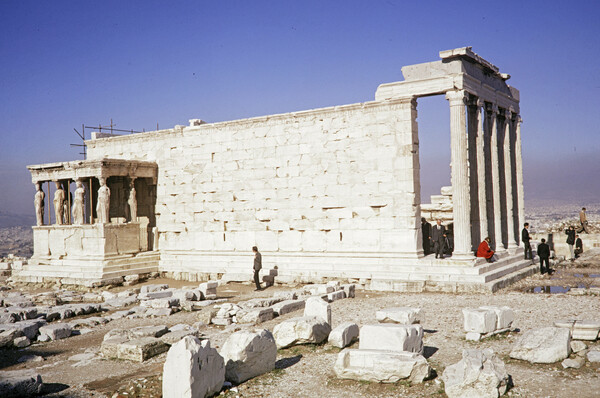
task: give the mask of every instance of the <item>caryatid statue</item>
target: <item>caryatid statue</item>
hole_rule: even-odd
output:
[[[45,198],[45,194],[41,187],[41,185],[39,182],[35,184],[36,188],[36,192],[34,200],[35,207],[36,213],[36,226],[40,226],[44,225]]]
[[[79,178],[76,182],[76,189],[74,193],[74,199],[72,207],[72,211],[73,223],[75,225],[80,225],[84,224],[84,212],[85,190],[82,182]]]
[[[131,178],[130,183],[128,202],[129,209],[130,221],[134,222],[137,221],[137,203],[135,185],[135,179]]]
[[[55,224],[59,225],[63,225],[64,207],[65,197],[65,193],[60,182],[59,181],[55,181],[56,190],[54,196],[53,202],[54,204],[55,215],[56,221],[55,219]]]
[[[99,179],[100,183],[100,187],[98,190],[98,194],[96,210],[99,223],[109,223],[110,221],[109,211],[110,205],[110,190],[106,184],[106,178],[100,177]]]

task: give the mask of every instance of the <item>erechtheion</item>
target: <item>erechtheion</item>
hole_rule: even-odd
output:
[[[356,279],[373,289],[421,291],[426,290],[494,290],[531,272],[535,267],[523,261],[518,237],[524,216],[519,103],[519,91],[505,83],[510,77],[467,47],[440,52],[440,60],[402,67],[404,81],[382,84],[375,90],[375,101],[216,123],[192,119],[189,125],[151,132],[87,140],[88,160],[30,166],[33,184],[40,184],[48,199],[54,182],[65,191],[66,212],[58,220],[47,199],[43,225],[34,226],[34,256],[16,278],[28,280],[62,279],[63,283],[102,284],[130,274],[159,271],[177,279],[202,280],[219,277],[229,280],[250,280],[252,271],[252,245],[260,248],[266,268],[278,267],[278,281],[317,281],[327,278]],[[419,146],[417,115],[419,97],[444,95],[450,108],[451,160],[451,188],[445,188],[447,222],[453,224],[454,250],[451,258],[442,261],[422,254]],[[473,257],[479,241],[489,235],[501,261],[491,264]],[[73,190],[78,180],[86,193],[78,192],[77,209],[73,209]],[[435,213],[435,204],[423,204],[430,215]],[[74,224],[71,214],[76,214],[79,221]]]

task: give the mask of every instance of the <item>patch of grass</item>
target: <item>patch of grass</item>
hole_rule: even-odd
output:
[[[285,369],[274,368],[269,374],[275,377],[280,377],[284,375],[285,373]]]

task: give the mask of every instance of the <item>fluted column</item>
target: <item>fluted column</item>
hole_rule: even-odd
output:
[[[451,156],[451,178],[453,197],[454,243],[455,246],[452,258],[456,259],[470,259],[474,257],[471,248],[470,207],[469,187],[470,187],[468,168],[468,152],[466,116],[466,94],[464,90],[459,91],[450,91],[446,93],[446,98],[449,102],[450,108]]]
[[[514,221],[514,202],[512,184],[513,175],[511,155],[512,148],[511,143],[512,113],[508,108],[505,112],[504,137],[504,152],[505,184],[506,208],[508,249],[516,248],[518,245],[515,234]]]
[[[519,228],[521,228],[525,222],[524,205],[524,196],[523,173],[522,155],[521,134],[521,126],[522,120],[520,116],[521,115],[517,115],[516,122],[516,128],[515,149],[517,193],[518,210]]]
[[[477,124],[476,147],[477,170],[478,188],[479,227],[481,240],[488,236],[487,205],[486,183],[485,172],[485,133],[483,123],[482,107],[484,106],[484,101],[480,99],[477,102]]]
[[[499,252],[504,250],[504,247],[502,243],[502,217],[500,197],[500,180],[498,137],[498,120],[497,122],[498,109],[497,105],[493,104],[490,109],[488,125],[491,129],[490,144],[491,166],[492,190],[494,229],[494,239],[493,244],[495,250]]]

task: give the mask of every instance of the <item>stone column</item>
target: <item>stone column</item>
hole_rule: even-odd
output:
[[[481,240],[485,239],[489,234],[488,230],[487,211],[486,177],[485,174],[485,131],[483,125],[482,107],[484,106],[484,101],[478,98],[477,105],[477,124],[476,147],[477,170],[478,188],[479,227]]]
[[[517,193],[518,208],[519,230],[525,222],[524,203],[524,196],[523,173],[522,157],[521,134],[521,127],[522,120],[519,114],[516,118],[516,128],[515,149]]]
[[[133,222],[137,222],[137,202],[135,186],[135,181],[136,177],[131,177],[129,183],[129,193],[127,202],[128,216],[128,221]]]
[[[60,181],[54,181],[56,188],[53,201],[54,206],[55,220],[55,225],[63,225],[64,210],[65,194],[64,190],[62,189],[62,185]]]
[[[458,91],[450,91],[446,93],[446,98],[449,102],[450,108],[451,156],[451,177],[453,196],[454,242],[455,246],[452,259],[473,259],[473,253],[471,247],[470,208],[468,162],[468,152],[466,116],[466,94],[464,90]]]
[[[512,149],[511,140],[512,118],[512,113],[508,108],[505,112],[504,137],[504,156],[505,182],[506,208],[508,249],[515,249],[518,245],[515,234],[514,221],[514,201],[512,185],[513,175],[511,155]]]
[[[505,250],[502,241],[502,217],[500,197],[500,178],[498,142],[498,134],[497,121],[498,109],[497,105],[492,104],[490,109],[488,125],[491,129],[490,143],[491,165],[492,190],[493,208],[494,232],[494,237],[493,246],[496,252],[500,252]]]

